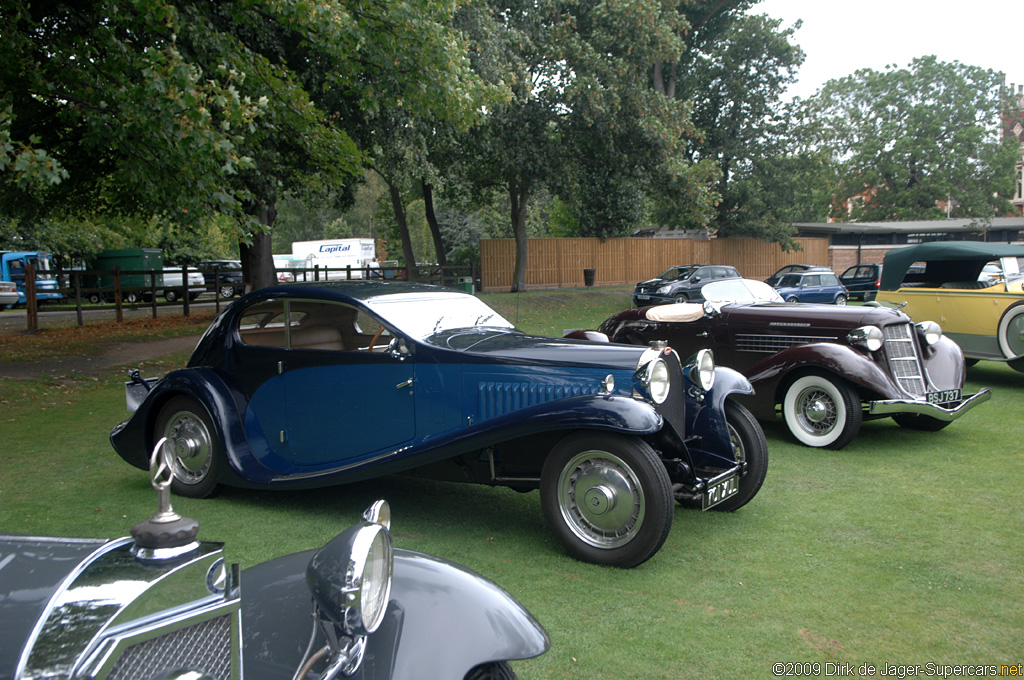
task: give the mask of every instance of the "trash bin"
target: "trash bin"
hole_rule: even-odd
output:
[[[594,285],[596,269],[583,269],[584,277],[584,282],[585,286],[590,287]]]
[[[466,293],[471,294],[475,293],[474,285],[472,277],[458,277],[457,284],[458,289]]]

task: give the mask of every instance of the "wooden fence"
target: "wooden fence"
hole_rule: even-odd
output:
[[[692,263],[732,265],[746,278],[764,279],[786,264],[801,263],[829,265],[828,238],[796,238],[803,250],[785,253],[778,244],[750,238],[733,238],[708,240],[648,238],[619,238],[603,240],[595,238],[545,238],[528,240],[526,286],[567,288],[584,286],[584,270],[593,268],[595,285],[629,285],[654,277],[673,266]],[[484,291],[508,290],[512,285],[515,260],[515,239],[484,239],[480,241],[481,265],[481,286]]]

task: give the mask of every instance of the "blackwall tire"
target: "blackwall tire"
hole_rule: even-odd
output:
[[[835,304],[840,306],[844,306],[847,304],[847,300],[846,296],[842,295],[839,295],[835,300]]]
[[[218,487],[217,474],[221,456],[221,445],[211,421],[204,407],[194,399],[184,396],[177,396],[168,401],[160,411],[155,425],[154,442],[165,436],[167,440],[160,453],[173,473],[171,491],[178,495],[195,498],[204,498],[213,494]]]
[[[652,557],[662,546],[670,531],[674,512],[674,501],[669,477],[664,465],[650,446],[639,438],[607,433],[578,432],[567,436],[554,447],[546,459],[541,476],[541,501],[547,523],[568,553],[581,561],[624,568],[635,567]]]
[[[482,664],[473,668],[465,675],[465,680],[517,680],[518,677],[507,661],[497,661],[489,663]]]
[[[219,290],[219,294],[222,299],[230,299],[235,295],[235,291],[233,287],[229,286],[222,286]]]
[[[711,510],[729,512],[741,508],[754,498],[760,489],[766,476],[768,465],[768,446],[761,426],[748,409],[730,399],[725,402],[726,419],[737,462],[746,462],[746,473],[739,479],[739,492],[727,500],[711,508]]]
[[[164,292],[165,301],[172,302],[176,301],[178,296],[176,292],[172,290],[168,290]]]
[[[793,381],[785,391],[782,404],[783,418],[788,429],[799,442],[808,446],[838,450],[849,444],[859,431],[863,421],[863,413],[860,399],[852,387],[844,380],[835,376],[808,374]]]

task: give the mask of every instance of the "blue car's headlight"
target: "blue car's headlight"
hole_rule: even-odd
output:
[[[663,404],[668,397],[670,389],[670,379],[668,366],[661,355],[664,350],[664,342],[652,343],[653,346],[646,349],[641,356],[634,376],[641,384],[643,394],[641,395],[657,404]]]
[[[707,391],[711,390],[714,384],[715,376],[715,365],[712,351],[708,349],[702,349],[696,355],[693,366],[690,370],[690,378],[696,384],[700,385],[703,390]]]

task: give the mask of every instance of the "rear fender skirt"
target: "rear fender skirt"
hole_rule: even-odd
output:
[[[703,399],[699,402],[690,396],[700,392],[698,388],[692,384],[687,373],[687,424],[689,435],[696,435],[700,439],[688,447],[696,467],[727,468],[736,465],[725,417],[725,400],[732,395],[751,395],[755,392],[749,380],[742,373],[727,367],[715,366],[715,381],[711,390],[703,394]]]

